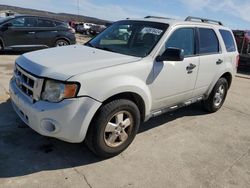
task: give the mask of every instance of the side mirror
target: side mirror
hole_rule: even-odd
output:
[[[184,51],[183,49],[175,48],[167,48],[161,56],[157,56],[156,59],[156,61],[160,62],[165,61],[183,61],[184,59]]]

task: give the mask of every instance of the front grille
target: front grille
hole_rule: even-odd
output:
[[[14,76],[17,87],[27,96],[33,101],[35,100],[39,100],[40,95],[42,87],[43,80],[36,77],[28,73],[20,67],[17,65],[15,65],[14,72]]]

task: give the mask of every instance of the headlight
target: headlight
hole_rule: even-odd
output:
[[[50,80],[46,80],[45,84],[41,97],[42,100],[52,102],[59,102],[63,100],[64,99],[76,97],[77,93],[79,89],[79,85],[75,83],[65,83],[58,81]]]

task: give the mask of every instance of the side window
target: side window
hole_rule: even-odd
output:
[[[232,35],[230,31],[224,30],[219,30],[222,37],[224,41],[227,51],[228,52],[235,52],[236,50],[236,48],[234,40]]]
[[[38,27],[55,27],[56,26],[55,22],[54,22],[50,20],[42,19],[38,19]]]
[[[10,21],[10,22],[13,26],[14,27],[36,27],[37,23],[37,19],[32,17],[20,17],[22,18],[17,18]]]
[[[177,29],[170,37],[165,45],[165,48],[171,48],[169,47],[175,48],[179,48],[184,50],[185,57],[186,56],[191,56],[195,54],[195,53],[194,30],[193,28],[180,28],[182,29]]]
[[[205,54],[218,53],[220,50],[219,42],[216,34],[213,29],[201,28],[199,28],[199,34],[200,48],[199,50],[200,54]]]

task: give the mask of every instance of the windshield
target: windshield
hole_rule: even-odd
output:
[[[132,21],[126,20],[128,21],[120,21],[115,23],[98,35],[93,39],[85,45],[87,45],[96,48],[114,52],[122,54],[134,56],[139,57],[144,57],[148,55],[153,49],[168,28],[167,24],[151,22],[139,21]]]

